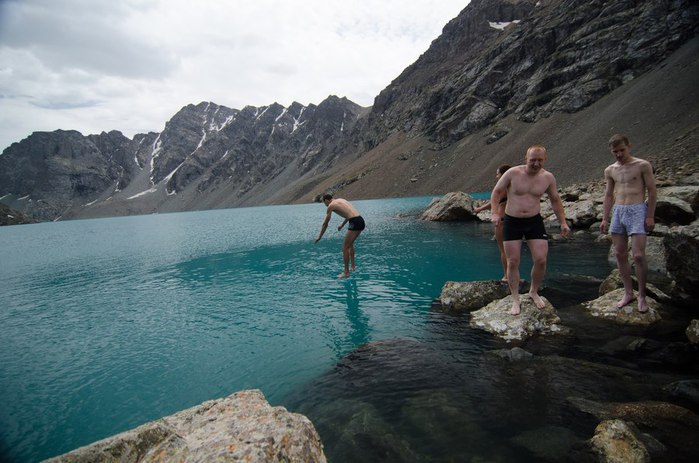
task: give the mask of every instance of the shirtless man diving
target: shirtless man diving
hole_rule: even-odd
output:
[[[500,204],[501,197],[507,196],[507,203],[504,214],[496,209],[492,213],[492,221],[496,229],[503,221],[503,236],[505,253],[507,258],[507,281],[513,301],[510,314],[518,315],[521,309],[519,292],[520,276],[519,268],[523,236],[526,240],[532,256],[531,285],[528,294],[539,309],[546,305],[538,294],[538,290],[543,280],[546,269],[548,249],[548,238],[540,211],[540,201],[543,194],[547,194],[554,212],[560,224],[561,235],[565,237],[571,232],[566,220],[563,205],[557,190],[556,181],[553,174],[543,168],[547,153],[545,147],[536,145],[529,148],[526,153],[524,165],[512,167],[501,176],[491,194],[491,204]]]
[[[355,257],[354,242],[365,227],[364,220],[356,209],[349,201],[339,198],[335,199],[329,194],[323,195],[323,202],[327,208],[327,213],[320,232],[314,243],[316,243],[321,239],[327,228],[333,212],[341,216],[344,220],[338,227],[338,232],[342,229],[346,223],[350,222],[344,239],[343,246],[344,272],[338,275],[338,278],[348,278],[350,275],[350,262],[351,264],[351,270],[355,271]]]
[[[616,161],[605,169],[604,174],[606,186],[603,204],[603,217],[600,230],[605,234],[608,229],[611,234],[614,252],[624,288],[624,295],[617,305],[619,309],[635,300],[631,276],[631,268],[628,258],[628,238],[631,237],[631,245],[638,287],[638,311],[644,313],[648,311],[646,299],[647,259],[645,253],[647,234],[653,230],[657,196],[656,186],[652,168],[649,162],[631,155],[631,144],[626,136],[618,134],[612,136],[608,143],[610,150]],[[611,224],[607,221],[614,202]]]

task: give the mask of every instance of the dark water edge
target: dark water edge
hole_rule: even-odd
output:
[[[316,425],[330,463],[373,462],[523,462],[596,461],[586,444],[601,420],[575,405],[579,398],[603,403],[618,402],[665,401],[686,407],[699,415],[699,404],[672,396],[662,388],[679,380],[699,380],[699,350],[688,342],[684,332],[692,317],[689,309],[665,305],[661,313],[663,320],[652,327],[623,326],[590,317],[580,303],[597,297],[601,278],[559,273],[548,276],[542,294],[554,304],[564,325],[573,329],[571,335],[539,336],[520,343],[506,343],[485,332],[469,327],[469,314],[453,316],[430,310],[427,335],[421,340],[395,339],[363,345],[339,361],[334,368],[281,402],[290,410],[304,414]],[[640,429],[659,438],[667,451],[653,456],[653,461],[699,461],[698,429],[684,422],[669,430]],[[534,356],[514,361],[497,354],[519,346]]]

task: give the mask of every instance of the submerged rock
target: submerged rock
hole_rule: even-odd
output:
[[[594,436],[590,442],[592,448],[601,460],[599,461],[612,462],[629,462],[642,463],[651,461],[650,454],[639,438],[639,432],[636,427],[622,420],[614,419],[616,420],[606,420],[602,422],[596,427]]]
[[[569,398],[568,402],[581,411],[592,415],[601,420],[622,420],[628,423],[632,423],[641,431],[634,436],[643,441],[644,445],[654,455],[660,452],[666,452],[665,458],[671,457],[673,461],[693,461],[697,453],[696,435],[699,430],[699,416],[687,409],[680,406],[664,402],[648,401],[625,403],[610,402],[606,403],[576,397]],[[634,461],[609,459],[604,461]]]
[[[590,313],[593,316],[613,321],[621,324],[630,325],[650,325],[662,319],[658,311],[659,305],[654,299],[649,296],[645,297],[650,309],[645,313],[640,313],[637,308],[637,301],[633,300],[628,304],[620,308],[616,306],[617,302],[623,297],[624,289],[616,289],[594,300],[583,303]]]
[[[690,323],[686,330],[686,335],[690,342],[694,344],[699,344],[699,319],[693,319]]]
[[[545,426],[531,431],[526,431],[515,436],[512,440],[513,443],[524,448],[543,461],[554,462],[567,461],[567,457],[571,454],[571,450],[577,444],[579,440],[575,434],[569,429],[558,426]]]
[[[520,362],[532,359],[534,356],[533,354],[519,347],[515,347],[511,349],[499,349],[491,352],[488,354],[494,355],[507,360],[511,362]]]
[[[209,461],[228,462],[272,462],[325,463],[326,459],[320,438],[313,425],[305,416],[289,412],[283,407],[271,407],[260,390],[247,390],[235,393],[225,398],[213,400],[75,450],[46,461],[51,463],[138,462],[176,462],[180,463]]]
[[[538,309],[529,295],[520,295],[521,314],[515,316],[510,314],[512,303],[511,295],[500,300],[492,302],[482,309],[472,312],[470,322],[471,326],[485,330],[507,341],[526,339],[536,334],[566,334],[571,333],[569,329],[560,324],[561,321],[551,303],[542,296],[542,300],[546,303],[543,309]]]
[[[681,405],[686,406],[696,412],[699,411],[699,380],[681,380],[669,384],[663,387],[662,389],[672,401],[676,401]]]

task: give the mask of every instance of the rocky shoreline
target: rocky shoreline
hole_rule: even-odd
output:
[[[659,182],[656,216],[657,228],[649,237],[647,255],[649,262],[648,300],[650,309],[647,313],[639,313],[634,302],[619,309],[615,305],[624,293],[618,271],[614,270],[599,286],[599,297],[582,303],[580,307],[588,317],[595,317],[611,324],[642,327],[662,324],[665,316],[672,317],[670,307],[680,307],[691,319],[688,325],[672,324],[686,340],[667,347],[661,359],[671,364],[693,364],[695,371],[699,354],[699,315],[696,302],[699,292],[697,265],[699,261],[699,176],[693,174],[679,179],[673,185],[666,181]],[[665,400],[604,403],[576,397],[567,398],[571,406],[600,420],[589,440],[583,445],[579,445],[574,460],[605,461],[688,461],[698,455],[696,444],[687,445],[687,453],[676,450],[683,445],[677,438],[677,427],[683,428],[682,435],[687,436],[686,431],[699,432],[699,381],[689,367],[689,378],[664,385]],[[579,327],[569,326],[562,322],[557,310],[544,296],[546,306],[539,310],[525,293],[522,297],[522,313],[516,317],[509,314],[511,299],[506,283],[501,281],[478,281],[474,282],[446,282],[435,307],[447,313],[469,313],[471,327],[487,331],[505,341],[519,344],[535,336],[553,336],[570,335]],[[604,185],[600,183],[570,186],[562,191],[566,214],[574,233],[572,239],[591,239],[597,242],[611,242],[609,236],[600,233]],[[432,202],[423,215],[425,220],[488,220],[488,212],[474,213],[475,202],[467,195],[456,191]],[[511,362],[545,361],[518,346],[500,353]],[[555,240],[564,240],[556,233],[558,224],[548,202],[542,202],[542,215]],[[651,341],[637,337],[620,341],[628,353],[640,352]],[[527,285],[523,284],[519,292],[526,293]],[[610,248],[610,263],[614,259]]]

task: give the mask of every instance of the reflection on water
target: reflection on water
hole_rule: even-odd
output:
[[[347,344],[354,346],[360,346],[365,344],[369,341],[371,333],[370,328],[369,319],[361,310],[359,300],[356,280],[352,279],[346,279],[343,283],[346,290],[346,314],[350,327]]]

